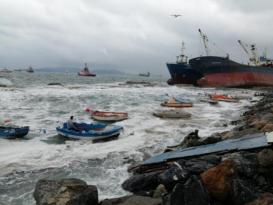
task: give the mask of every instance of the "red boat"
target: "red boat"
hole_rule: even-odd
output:
[[[218,101],[232,102],[236,102],[240,101],[236,98],[228,95],[214,94],[212,95],[210,95],[211,100]]]
[[[93,77],[97,75],[95,74],[90,72],[87,66],[87,63],[85,63],[85,65],[84,69],[79,72],[78,73],[79,76]]]
[[[91,118],[98,121],[109,122],[114,122],[121,121],[127,119],[128,119],[128,113],[124,112],[114,112],[98,111],[94,111],[89,108],[88,107],[85,111],[91,114]]]

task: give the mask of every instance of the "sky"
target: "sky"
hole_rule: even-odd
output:
[[[232,59],[241,62],[247,61],[247,56],[237,42],[238,38],[248,44],[255,43],[260,54],[266,49],[269,57],[273,57],[273,40],[272,36],[273,6],[273,0],[156,0],[22,0],[0,0],[0,67],[17,68],[26,68],[31,64],[35,69],[49,67],[60,68],[83,67],[84,62],[88,63],[91,68],[110,68],[132,73],[136,73],[149,71],[153,73],[162,74],[167,73],[166,62],[173,62],[180,52],[182,40],[186,45],[186,54],[191,58],[204,55],[204,48],[198,32],[199,27],[208,37],[211,55],[226,56],[227,52]],[[181,14],[181,17],[175,18],[171,14]]]

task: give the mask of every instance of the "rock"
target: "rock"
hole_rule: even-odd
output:
[[[220,136],[209,136],[211,137],[201,138],[201,145],[204,145],[216,143],[222,140]]]
[[[185,148],[189,147],[198,146],[200,145],[200,139],[201,139],[198,135],[198,130],[194,130],[196,131],[192,132],[186,136],[180,144],[180,146]]]
[[[258,161],[261,166],[266,167],[272,167],[273,165],[273,150],[269,149],[264,149],[258,153]]]
[[[258,129],[262,129],[267,123],[267,121],[258,119],[256,119],[249,125]]]
[[[272,205],[273,203],[273,194],[271,193],[264,193],[260,195],[258,199],[257,199],[252,202],[245,204],[248,205]]]
[[[38,181],[35,188],[34,195],[35,200],[37,205],[54,205],[52,204],[61,205],[98,205],[98,191],[96,186],[91,185],[87,185],[84,181],[78,179],[70,178],[69,179],[55,180],[51,180],[43,179]]]
[[[265,125],[261,130],[263,132],[272,132],[273,130],[273,123],[269,123]]]
[[[158,198],[154,198],[141,196],[136,196],[134,195],[130,197],[123,202],[116,205],[161,205],[162,203],[162,199]]]
[[[105,199],[99,203],[101,204],[99,205],[118,205],[124,202],[130,197],[132,196],[123,196],[125,197],[115,198],[109,199]]]
[[[257,198],[257,193],[253,186],[252,186],[248,183],[245,181],[238,179],[234,179],[232,185],[232,191],[231,198],[232,204],[237,205],[245,204],[254,200]]]
[[[226,160],[217,166],[209,169],[201,174],[201,178],[209,194],[214,198],[221,201],[225,200],[229,195],[231,193],[232,187],[232,178],[235,176],[236,172],[236,165],[234,161],[232,160]]]
[[[209,197],[207,191],[203,186],[203,185],[199,179],[194,175],[184,184],[184,197],[185,205],[209,205]]]
[[[176,184],[179,182],[185,182],[189,176],[189,175],[188,171],[184,168],[184,160],[180,160],[178,161],[173,163],[170,168],[159,175],[158,178],[159,182],[165,186],[167,190],[171,191],[175,185]]]
[[[157,172],[153,172],[144,174],[139,174],[131,176],[130,178],[123,182],[122,187],[124,190],[129,191],[133,193],[137,193],[142,195],[144,194],[143,192],[150,192],[151,190],[155,190],[158,185],[160,184],[158,180],[158,175],[162,172],[158,171]],[[141,194],[142,191],[143,194]]]
[[[237,170],[239,174],[247,177],[252,178],[257,174],[258,170],[258,162],[257,155],[256,153],[242,152],[237,152],[233,153],[229,153],[224,156],[223,155],[223,159],[227,159],[232,160],[237,163]]]
[[[221,159],[222,158],[216,155],[210,154],[212,155],[208,155],[195,159],[186,160],[184,164],[186,170],[192,174],[197,175],[198,173],[198,175],[207,170],[215,166],[220,163]]]
[[[185,184],[180,183],[176,184],[176,185],[170,195],[164,197],[163,201],[163,205],[209,205],[209,197],[206,191],[201,182],[196,176],[191,176],[193,177],[189,178]]]
[[[156,189],[153,194],[153,198],[159,198],[163,196],[165,194],[167,194],[167,191],[164,185],[162,184],[160,184]]]

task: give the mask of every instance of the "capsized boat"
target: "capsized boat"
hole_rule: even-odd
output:
[[[89,108],[88,107],[85,111],[90,113],[91,114],[91,118],[98,121],[111,122],[121,121],[127,119],[128,119],[128,113],[124,112],[114,112],[98,111],[93,111]]]
[[[29,127],[28,126],[22,127],[6,126],[1,126],[0,129],[0,138],[5,138],[9,139],[16,138],[22,138],[27,135],[29,131]]]
[[[87,66],[87,63],[85,63],[85,65],[84,69],[79,72],[78,73],[79,76],[83,76],[92,77],[96,76],[96,74],[90,72]]]
[[[163,111],[158,111],[153,113],[154,116],[162,118],[169,118],[180,119],[178,118],[183,119],[187,119],[191,117],[191,114],[180,110],[165,110]]]
[[[184,101],[179,101],[175,98],[173,98],[169,99],[169,100],[162,103],[161,102],[161,106],[169,107],[180,108],[192,107],[194,105],[190,102],[188,101],[182,102]]]
[[[109,125],[101,123],[75,123],[75,124],[79,129],[80,130],[75,130],[69,129],[67,123],[63,123],[63,125],[61,126],[56,127],[57,132],[59,135],[73,139],[89,139],[93,141],[109,139],[110,138],[118,137],[123,129],[123,127],[115,125]]]
[[[217,94],[212,94],[211,96],[210,94],[210,99],[215,101],[219,101],[232,102],[238,102],[240,101],[236,98],[229,95]]]

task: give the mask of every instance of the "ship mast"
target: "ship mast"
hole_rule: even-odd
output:
[[[177,63],[187,63],[188,57],[184,54],[185,48],[185,44],[182,40],[181,54],[178,56],[177,57]]]
[[[208,45],[208,39],[207,35],[204,34],[201,30],[202,29],[198,29],[198,30],[200,34],[200,36],[203,42],[206,55],[209,56],[210,54],[209,48]]]

